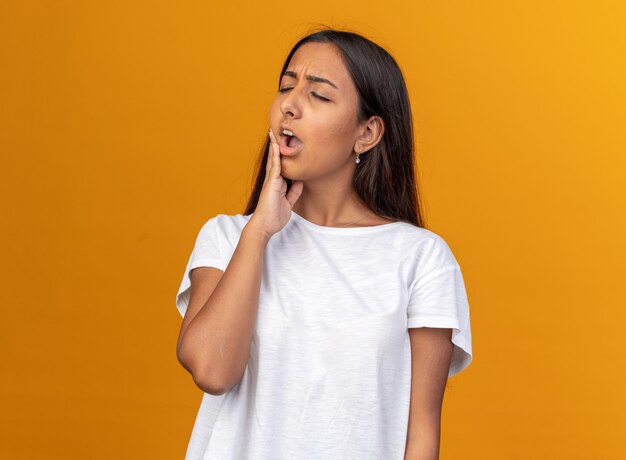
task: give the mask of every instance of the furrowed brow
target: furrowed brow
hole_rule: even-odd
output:
[[[333,82],[325,78],[324,78],[317,76],[311,75],[307,75],[305,76],[306,80],[312,81],[320,83],[324,83],[329,85],[335,88],[335,89],[339,89]],[[287,71],[283,72],[283,76],[294,78],[297,78],[297,74],[293,71]]]

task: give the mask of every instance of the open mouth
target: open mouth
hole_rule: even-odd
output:
[[[290,147],[294,147],[296,145],[291,145],[291,142],[295,142],[294,143],[299,141],[292,131],[285,129],[284,128],[281,134],[285,137],[286,141],[286,145]]]
[[[303,145],[300,139],[296,137],[292,131],[285,129],[283,129],[281,133],[280,142],[281,151],[284,155],[288,155],[296,153]]]

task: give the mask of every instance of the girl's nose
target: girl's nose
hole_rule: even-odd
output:
[[[299,91],[300,91],[296,86],[287,92],[283,98],[281,102],[281,111],[286,117],[297,118],[301,115],[301,105]]]

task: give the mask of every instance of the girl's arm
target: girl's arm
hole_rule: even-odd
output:
[[[191,289],[189,305],[180,332],[177,347],[177,355],[179,362],[192,374],[195,384],[206,393],[217,395],[223,394],[240,381],[246,368],[257,314],[264,251],[270,237],[253,224],[252,218],[243,230],[237,246],[225,271],[212,267],[199,267],[191,271]]]
[[[412,374],[410,407],[405,455],[405,460],[438,460],[439,456],[441,412],[446,383],[451,361],[453,346],[451,339],[452,330],[448,328],[436,328],[421,327],[409,329],[412,359]]]
[[[303,189],[303,181],[294,181],[288,192],[286,180],[281,176],[280,150],[274,135],[270,129],[270,146],[267,157],[264,183],[254,213],[242,231],[236,248],[224,272],[213,267],[197,268],[192,270],[190,299],[178,340],[177,355],[180,362],[192,375],[197,386],[207,393],[220,396],[242,380],[247,364],[256,321],[265,248],[272,236],[286,225],[290,218],[293,205],[298,199]]]

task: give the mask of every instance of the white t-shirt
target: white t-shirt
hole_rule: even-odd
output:
[[[269,240],[265,250],[256,325],[251,345],[249,360],[241,382],[219,397],[204,393],[186,454],[186,460],[294,460],[403,460],[407,433],[411,382],[411,350],[408,328],[425,327],[452,328],[453,356],[448,376],[452,376],[467,367],[472,359],[469,307],[460,267],[446,242],[432,231],[403,222],[367,227],[341,228],[316,225],[292,211],[290,221]],[[190,270],[199,266],[210,266],[225,270],[237,245],[241,232],[251,216],[219,214],[206,222],[199,232],[176,298],[177,309],[184,316],[189,300]]]

